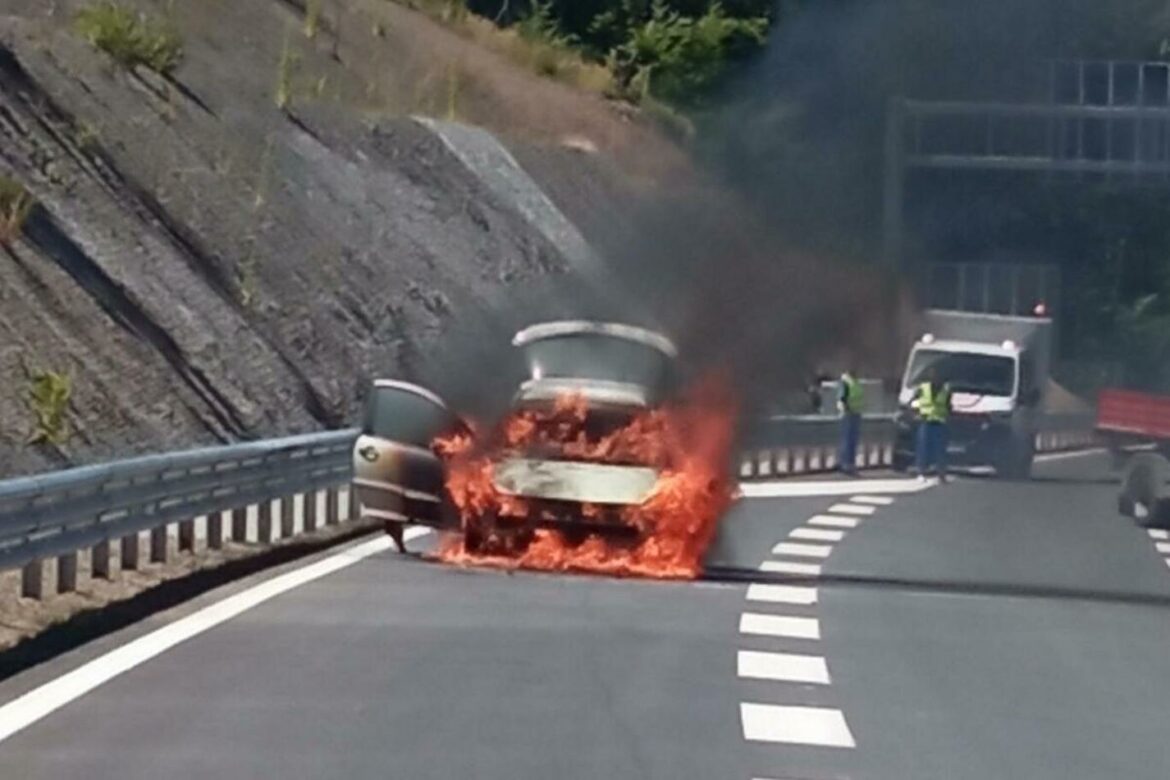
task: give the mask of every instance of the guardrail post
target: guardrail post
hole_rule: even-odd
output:
[[[91,548],[91,576],[96,578],[111,579],[110,552],[110,543],[108,539],[99,542]]]
[[[281,528],[280,533],[282,538],[289,538],[295,534],[295,495],[290,495],[280,498],[280,512]]]
[[[258,507],[258,517],[257,528],[258,542],[262,544],[267,544],[272,542],[272,499],[266,499],[261,501]]]
[[[309,533],[315,531],[318,525],[318,502],[319,492],[315,490],[303,493],[303,522],[304,532]]]
[[[137,533],[133,533],[122,538],[121,543],[121,568],[124,570],[137,570],[139,563],[139,537]]]
[[[339,523],[340,519],[340,508],[341,494],[339,489],[335,487],[329,487],[326,492],[326,514],[325,521],[326,525],[335,525]]]
[[[21,595],[26,598],[31,598],[39,600],[43,599],[44,581],[44,562],[38,559],[29,562],[22,568]]]
[[[78,553],[74,551],[57,557],[57,593],[63,593],[76,591],[77,583]]]
[[[215,511],[207,516],[207,545],[209,549],[221,549],[223,545],[223,511]]]
[[[153,563],[164,563],[167,561],[168,545],[168,529],[166,525],[154,528],[150,532],[150,561]]]
[[[248,508],[245,506],[231,510],[231,537],[232,541],[241,543],[246,541],[247,525],[247,514]]]
[[[180,521],[178,528],[178,550],[185,551],[193,552],[195,548],[195,519]]]
[[[356,521],[360,519],[360,508],[355,491],[351,486],[346,486],[344,490],[346,506],[343,518],[348,521]]]

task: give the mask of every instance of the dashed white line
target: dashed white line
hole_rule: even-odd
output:
[[[1170,567],[1170,559],[1164,559],[1167,566]]]
[[[1159,529],[1148,529],[1147,532],[1150,538],[1157,540],[1170,540],[1170,531]]]
[[[819,576],[822,571],[821,565],[817,564],[802,563],[783,561],[774,561],[770,560],[764,562],[760,565],[758,570],[762,572],[777,573],[782,573],[807,576]]]
[[[1162,554],[1170,554],[1170,542],[1157,542],[1155,546],[1158,552]]]
[[[786,542],[779,542],[772,549],[772,553],[776,555],[785,555],[818,558],[824,559],[830,555],[833,549],[833,545],[826,545]]]
[[[828,512],[849,515],[867,516],[875,513],[876,507],[863,505],[849,504],[835,504],[828,509]]]
[[[818,598],[817,589],[812,587],[780,585],[753,583],[749,587],[745,598],[750,601],[806,605],[816,604]]]
[[[887,506],[893,503],[894,499],[887,496],[858,495],[850,497],[850,502],[861,504],[869,504],[877,506]]]
[[[845,517],[830,515],[816,515],[808,519],[807,524],[817,526],[851,529],[856,528],[860,522],[860,519],[853,517]]]
[[[846,536],[844,531],[799,527],[789,533],[789,538],[816,541],[839,542]]]
[[[802,706],[784,706],[741,702],[741,721],[745,739],[753,741],[776,742],[846,748],[854,748],[856,743],[841,711],[837,709]]]
[[[809,655],[773,652],[750,651],[740,650],[737,655],[737,673],[739,677],[744,678],[789,682],[829,685],[831,682],[828,669],[823,657]]]
[[[803,639],[819,640],[821,635],[818,618],[766,614],[747,612],[740,615],[739,633],[756,635]]]

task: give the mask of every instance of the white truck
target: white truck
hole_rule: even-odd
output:
[[[947,450],[948,463],[958,466],[991,466],[998,476],[1017,479],[1029,477],[1034,455],[1035,435],[1044,412],[1045,392],[1049,384],[1051,324],[1050,318],[1010,316],[955,311],[931,310],[924,313],[925,332],[910,351],[900,389],[894,467],[903,471],[913,466],[917,417],[910,405],[916,391],[932,372],[951,387],[952,403]]]

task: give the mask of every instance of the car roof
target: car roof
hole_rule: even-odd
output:
[[[648,329],[619,323],[600,322],[580,320],[567,320],[535,324],[518,332],[513,339],[513,346],[523,346],[540,340],[565,336],[588,335],[599,335],[612,337],[634,342],[653,348],[675,359],[678,354],[677,348],[671,340],[659,333]]]
[[[441,397],[424,387],[408,382],[398,380],[382,379],[377,379],[372,383],[376,389],[394,389],[410,393],[423,398],[443,408],[447,408],[446,404]]]

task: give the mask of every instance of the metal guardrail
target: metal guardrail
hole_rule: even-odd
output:
[[[121,540],[119,564],[123,570],[137,568],[141,533],[150,531],[150,561],[166,561],[171,532],[177,528],[179,550],[195,549],[195,518],[205,518],[203,526],[207,548],[218,549],[224,542],[223,516],[230,512],[230,539],[248,542],[248,507],[256,507],[255,542],[270,543],[275,535],[284,538],[317,529],[318,493],[325,490],[325,524],[333,524],[358,514],[351,495],[342,505],[352,474],[352,449],[357,430],[345,430],[143,457],[0,482],[0,570],[23,567],[22,594],[40,599],[44,589],[44,561],[57,557],[57,591],[75,589],[79,551],[89,549],[92,575],[111,578],[111,542]],[[747,437],[739,476],[745,480],[834,469],[840,421],[834,416],[777,416],[756,423]],[[1038,452],[1084,446],[1094,441],[1090,415],[1061,415],[1045,417],[1035,440]],[[866,469],[892,464],[896,427],[893,415],[868,415],[863,418],[858,466]],[[273,502],[279,502],[279,531],[274,528]],[[294,516],[300,494],[301,517]]]
[[[110,577],[110,541],[122,539],[121,568],[137,568],[139,532],[151,531],[151,561],[166,560],[168,527],[178,522],[179,549],[194,548],[194,518],[207,517],[207,546],[214,549],[223,544],[222,513],[232,512],[231,539],[244,542],[248,506],[258,506],[258,542],[272,541],[272,501],[280,499],[281,536],[293,534],[292,496],[304,493],[302,529],[316,529],[317,491],[326,490],[326,525],[339,521],[341,513],[340,489],[352,478],[352,447],[357,430],[344,430],[142,457],[0,482],[0,570],[25,566],[22,593],[39,598],[43,585],[41,561],[58,556],[58,590],[72,590],[76,583],[77,551],[93,547],[91,560],[94,576]]]

